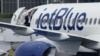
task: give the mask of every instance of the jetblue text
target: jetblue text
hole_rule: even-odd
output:
[[[49,28],[47,29],[54,30],[62,30],[60,29],[67,30],[83,30],[84,28],[83,23],[85,22],[86,16],[86,12],[73,12],[74,8],[63,8],[59,9],[55,9],[52,13],[47,12],[49,13],[40,13],[39,17],[36,22],[37,28],[45,29]],[[43,12],[47,11],[49,9],[44,9]]]

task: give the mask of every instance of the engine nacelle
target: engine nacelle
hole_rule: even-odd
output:
[[[52,45],[44,42],[36,41],[29,41],[31,42],[27,42],[21,45],[17,48],[15,52],[15,56],[55,56],[56,54],[56,48]]]

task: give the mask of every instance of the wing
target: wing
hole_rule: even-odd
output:
[[[55,41],[59,41],[64,40],[69,38],[69,36],[64,33],[56,32],[43,30],[34,29],[34,33],[37,35],[41,35],[45,36],[50,39]]]
[[[86,37],[85,36],[76,35],[77,34],[63,33],[64,32],[48,31],[48,30],[40,30],[40,29],[34,29],[34,33],[38,35],[43,35],[43,36],[46,36],[48,38],[52,40],[56,41],[56,40],[58,41],[61,40],[62,41],[62,40],[67,40],[67,39],[69,40],[69,39],[77,40],[78,39],[79,40],[79,39],[82,39],[82,40],[87,40],[87,41],[94,41],[94,42],[98,42],[99,40],[95,40],[91,38],[90,36],[86,36]],[[87,37],[88,37],[88,38]],[[89,37],[90,37],[90,38]]]
[[[8,23],[0,22],[0,27],[3,27],[11,29],[27,29],[27,27],[25,26],[19,25],[15,25]]]
[[[20,25],[15,25],[8,23],[0,22],[0,27],[3,27],[11,29],[18,34],[23,35],[29,35],[33,33],[34,32],[32,28],[26,26]]]

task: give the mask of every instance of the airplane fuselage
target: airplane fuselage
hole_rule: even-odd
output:
[[[99,13],[100,8],[99,3],[95,4],[96,3],[92,4],[93,3],[88,4],[84,4],[80,3],[82,4],[53,4],[41,6],[39,7],[37,12],[33,15],[33,19],[32,22],[34,22],[30,25],[33,27],[34,25],[34,27],[39,29],[48,30],[53,31],[51,30],[64,32],[69,33],[71,33],[84,36],[94,34],[100,34],[100,30],[99,32],[100,26],[99,28],[100,22],[100,14],[99,16],[100,12]]]

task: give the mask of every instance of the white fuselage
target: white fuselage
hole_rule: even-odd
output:
[[[46,30],[54,31],[58,31],[66,33],[70,33],[82,36],[85,36],[95,34],[100,34],[100,10],[99,12],[100,8],[100,3],[89,3],[83,4],[85,3],[81,3],[79,4],[55,4],[45,5],[37,7],[37,10],[34,14],[32,18],[33,18],[31,22],[31,26],[34,30],[34,28],[38,29],[37,28],[39,29]]]

